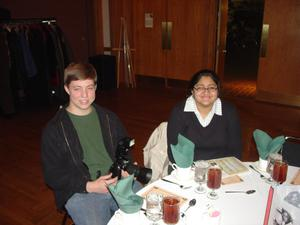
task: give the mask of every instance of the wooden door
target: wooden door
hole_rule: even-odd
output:
[[[136,74],[148,75],[153,76],[160,76],[164,75],[165,55],[162,48],[162,21],[165,21],[166,4],[166,0],[135,0],[134,5],[133,30],[134,28],[134,46],[135,50],[134,54],[135,58],[134,69]],[[153,23],[151,27],[151,19],[151,15]],[[147,23],[145,26],[145,22]]]
[[[299,65],[300,61],[300,34],[299,30],[300,16],[300,2],[293,0],[281,0],[275,1],[269,0],[265,0],[264,17],[264,26],[261,43],[261,56],[259,62],[259,67],[257,87],[257,99],[272,102],[296,106],[300,106],[300,69]]]
[[[134,22],[136,27],[135,32],[135,68],[136,74],[155,76],[183,80],[189,80],[192,74],[200,69],[209,68],[213,69],[215,61],[216,30],[217,18],[217,1],[197,0],[192,1],[172,0],[136,0],[134,12]],[[170,43],[170,49],[162,49],[162,34],[163,36],[162,22],[167,22],[171,23]],[[153,14],[153,28],[145,28],[145,15]]]
[[[171,49],[167,51],[167,77],[183,80],[189,80],[192,75],[200,69],[208,68],[213,69],[215,61],[216,26],[217,22],[217,1],[197,0],[192,1],[172,0],[168,1],[167,15],[168,21],[172,22]]]

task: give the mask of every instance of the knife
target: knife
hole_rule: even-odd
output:
[[[179,187],[183,189],[187,189],[191,187],[192,186],[185,186],[172,181],[162,178],[161,180],[167,182],[178,185]]]
[[[249,165],[250,168],[259,174],[262,179],[267,179],[267,177],[266,177],[259,171],[254,167],[251,165]]]

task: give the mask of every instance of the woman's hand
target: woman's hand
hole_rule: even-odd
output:
[[[110,174],[103,176],[102,176],[97,179],[96,180],[87,182],[86,187],[87,192],[92,193],[90,192],[99,193],[107,193],[108,191],[108,190],[107,186],[111,184],[116,184],[117,180],[117,177],[113,178],[111,178],[112,174],[110,172]]]

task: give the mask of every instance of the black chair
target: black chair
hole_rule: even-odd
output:
[[[97,55],[89,57],[89,63],[91,63],[95,68],[97,72],[98,78],[98,88],[96,89],[103,90],[112,90],[116,88],[117,88],[117,84],[116,65],[116,60],[115,56],[111,55]]]
[[[66,225],[68,220],[68,219],[72,220],[67,211],[64,211],[64,214],[63,219],[61,225]],[[73,220],[71,225],[75,225],[73,222]]]
[[[283,158],[284,159],[288,162],[289,165],[293,166],[300,167],[300,138],[298,137],[286,136],[285,138],[286,140],[283,146],[282,152]]]

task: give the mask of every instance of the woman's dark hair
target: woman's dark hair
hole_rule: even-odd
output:
[[[194,87],[203,76],[207,76],[209,77],[216,83],[218,91],[218,94],[220,94],[220,80],[218,76],[214,71],[206,69],[202,70],[201,70],[195,73],[190,80],[188,86],[188,93],[186,94],[190,95],[191,94]]]

